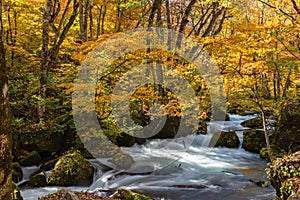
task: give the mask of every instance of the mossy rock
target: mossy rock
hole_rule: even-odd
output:
[[[271,152],[273,157],[282,157],[284,154],[284,152],[275,145],[273,144],[271,144]],[[265,160],[269,162],[271,161],[268,153],[267,147],[263,147],[260,151],[260,157]]]
[[[23,178],[23,174],[22,169],[19,163],[18,162],[14,162],[12,165],[12,180],[16,183],[20,182]]]
[[[296,152],[288,156],[281,158],[276,159],[267,169],[268,178],[269,178],[272,185],[276,191],[277,196],[282,198],[283,199],[287,199],[290,195],[294,194],[298,191],[299,187],[300,173],[300,152]]]
[[[275,131],[273,135],[273,143],[281,149],[282,149],[286,152],[293,152],[300,151],[300,108],[296,106],[298,105],[293,105],[293,103],[287,103],[281,111],[279,115],[279,117]]]
[[[116,138],[117,145],[120,146],[129,147],[133,146],[136,142],[136,138],[123,132],[122,131],[121,135]]]
[[[43,163],[41,167],[39,168],[46,171],[50,171],[50,170],[54,169],[56,162],[57,164],[58,158],[54,158],[56,159],[49,160]]]
[[[131,200],[152,200],[152,198],[148,196],[141,194],[137,193],[127,190],[123,189],[119,189],[113,196],[114,199]]]
[[[130,167],[134,162],[133,158],[128,154],[124,153],[119,153],[115,155],[110,161],[111,162],[114,164],[117,169],[126,169],[130,168]]]
[[[13,182],[13,200],[23,200],[23,197],[22,197],[19,189],[17,185]]]
[[[55,166],[48,179],[48,185],[63,186],[88,186],[92,183],[93,179],[93,173],[94,169],[91,163],[84,158],[78,151],[73,151],[75,152],[70,152],[60,157]]]
[[[20,139],[20,144],[21,148],[30,151],[36,151],[40,153],[46,153],[50,154],[53,152],[58,152],[63,151],[65,147],[64,144],[64,135],[60,133],[52,132],[47,131],[49,130],[39,130],[35,132],[26,133],[22,134],[21,138]]]
[[[41,158],[40,154],[36,151],[33,151],[31,152],[27,155],[20,159],[20,164],[23,166],[31,166],[40,164],[42,159]]]
[[[39,171],[36,172],[31,175],[28,183],[28,186],[35,187],[42,187],[47,186],[47,184],[46,175],[44,171],[39,170]]]
[[[266,144],[264,132],[259,130],[247,130],[243,132],[243,139],[242,148],[243,148],[247,151],[249,151],[255,153],[260,153],[260,150],[264,147],[266,147]]]
[[[257,129],[262,129],[263,127],[263,122],[261,117],[257,117],[250,119],[242,122],[241,125],[245,127]]]
[[[240,141],[236,133],[234,132],[226,132],[222,131],[222,132],[218,134],[214,134],[212,141],[216,141],[214,147],[221,147],[234,148],[238,148],[240,144]]]

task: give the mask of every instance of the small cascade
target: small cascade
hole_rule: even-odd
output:
[[[105,197],[110,195],[119,188],[130,189],[160,199],[168,199],[172,200],[183,199],[199,200],[200,199],[244,200],[255,199],[271,199],[276,196],[272,187],[262,188],[250,182],[250,179],[257,178],[266,180],[264,169],[267,164],[259,158],[259,155],[248,152],[241,148],[234,149],[224,148],[211,148],[206,145],[213,134],[206,135],[188,136],[184,138],[158,140],[149,140],[143,145],[136,145],[132,147],[123,148],[124,152],[128,153],[135,161],[131,168],[125,171],[115,170],[105,166],[98,159],[90,160],[95,167],[94,182],[89,188],[76,187],[70,187],[75,190],[92,192]],[[236,131],[241,141],[242,139],[242,133],[246,128],[241,126],[241,122],[257,116],[256,115],[244,116],[230,114],[230,121],[214,122],[208,122],[209,129],[210,133],[221,130],[226,131]],[[56,187],[47,187],[45,188],[28,189],[22,190],[22,194],[26,196],[25,200],[38,199],[29,197],[30,191],[33,197],[43,196],[60,188]]]

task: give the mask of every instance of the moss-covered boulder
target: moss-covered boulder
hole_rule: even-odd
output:
[[[250,119],[242,122],[241,125],[245,127],[257,129],[262,129],[263,127],[263,122],[261,117],[257,117]]]
[[[278,147],[286,152],[293,152],[300,151],[300,103],[299,103],[291,101],[282,105],[283,109],[280,112],[279,117],[275,131],[273,135],[273,143]]]
[[[40,153],[46,153],[50,154],[53,152],[60,152],[64,150],[65,149],[64,140],[65,142],[64,136],[62,133],[58,133],[54,131],[52,133],[48,130],[40,129],[42,130],[37,130],[33,132],[30,132],[22,133],[22,136],[20,138],[20,147],[23,149],[30,151],[36,151]]]
[[[94,170],[92,164],[83,157],[78,151],[73,151],[75,152],[69,152],[59,158],[59,159],[55,165],[54,169],[51,173],[48,179],[48,184],[50,185],[63,186],[88,186],[92,183],[93,179],[93,172]]]
[[[257,130],[247,130],[243,132],[243,139],[242,148],[243,148],[247,151],[249,151],[255,153],[260,153],[260,150],[264,147],[266,146],[265,138],[264,133],[263,131]]]
[[[234,148],[238,148],[240,143],[240,141],[236,133],[234,132],[226,132],[222,131],[222,132],[218,134],[214,134],[212,141],[216,141],[214,147],[221,147]]]
[[[42,187],[47,186],[47,184],[46,175],[44,171],[39,170],[39,171],[36,172],[31,175],[28,183],[28,186],[35,187]]]
[[[117,137],[116,140],[118,146],[123,146],[128,147],[133,146],[136,142],[136,138],[123,132],[120,134],[121,135]]]
[[[114,164],[117,169],[128,169],[134,162],[133,158],[128,154],[124,153],[119,153],[115,155],[110,161],[111,162]]]
[[[274,161],[267,169],[268,178],[269,178],[272,185],[275,188],[277,196],[280,197],[285,200],[289,198],[288,197],[297,193],[299,189],[300,171],[300,152],[297,152],[283,158],[279,158]]]
[[[119,189],[113,196],[114,199],[131,200],[152,200],[152,198],[148,196],[141,194],[137,193],[127,190],[123,189]]]
[[[12,178],[15,183],[17,183],[23,179],[23,174],[22,169],[19,163],[18,162],[14,162],[12,165]]]
[[[20,164],[23,166],[31,166],[40,164],[42,159],[41,158],[40,154],[36,151],[33,151],[31,152],[27,155],[23,156],[20,160]]]

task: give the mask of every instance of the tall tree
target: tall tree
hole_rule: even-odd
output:
[[[10,131],[10,118],[8,98],[8,80],[7,73],[8,75],[7,68],[5,58],[5,51],[3,42],[3,38],[2,33],[3,35],[2,11],[2,0],[0,0],[0,90],[0,131],[0,189],[0,200],[12,200],[12,176],[11,174],[12,164],[11,147],[12,143]]]
[[[60,48],[76,18],[78,12],[79,4],[78,0],[67,0],[63,10],[61,8],[61,2],[58,0],[54,1],[50,0],[46,0],[46,6],[44,10],[43,18],[42,23],[42,49],[40,63],[40,75],[39,82],[40,92],[39,90],[41,100],[38,108],[38,112],[39,122],[43,119],[46,111],[45,107],[45,103],[47,86],[47,79],[49,70],[55,65],[56,59],[58,55]],[[50,34],[53,33],[54,37],[51,41]],[[71,14],[68,18],[68,13],[72,8]]]

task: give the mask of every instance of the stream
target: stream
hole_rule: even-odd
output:
[[[120,188],[128,189],[146,194],[157,199],[172,200],[200,200],[204,199],[219,200],[270,200],[275,198],[275,193],[271,185],[265,188],[260,187],[249,181],[251,179],[267,180],[265,172],[266,163],[260,159],[258,154],[254,154],[246,151],[240,147],[236,149],[222,148],[210,148],[202,145],[204,141],[209,140],[211,135],[207,135],[189,136],[184,139],[193,141],[187,151],[183,152],[180,145],[185,145],[176,140],[152,140],[141,146],[137,145],[123,150],[128,153],[136,160],[140,162],[147,163],[152,167],[154,163],[158,163],[162,166],[155,166],[158,170],[148,173],[128,173],[106,168],[97,159],[91,160],[96,170],[93,184],[89,187],[69,187],[71,190],[92,192],[105,197],[111,193],[103,192],[105,190],[114,190]],[[208,122],[208,132],[212,133],[217,130],[232,131],[236,131],[242,143],[242,133],[245,128],[240,125],[241,122],[254,117],[256,115],[244,116],[230,114],[230,121],[223,122]],[[61,187],[42,187],[44,188],[25,189],[21,189],[21,194],[25,200],[35,200],[40,197],[57,191]],[[24,174],[28,174],[34,167],[23,168]],[[169,149],[159,148],[167,145],[170,147]]]

